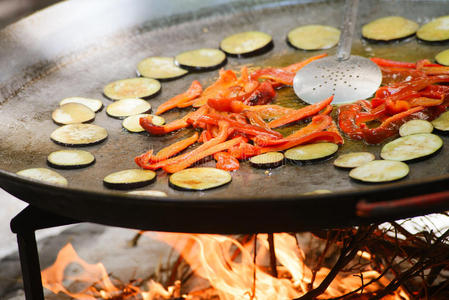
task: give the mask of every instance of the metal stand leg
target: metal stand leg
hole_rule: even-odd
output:
[[[16,233],[17,237],[22,273],[25,295],[27,300],[44,300],[41,274],[38,251],[35,236],[35,231],[39,229],[49,228],[68,224],[79,223],[79,221],[49,213],[41,210],[30,205],[20,212],[17,216],[13,218],[10,225],[12,232]]]

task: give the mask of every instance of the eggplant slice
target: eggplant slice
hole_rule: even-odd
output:
[[[449,111],[442,113],[439,117],[431,122],[434,128],[440,131],[449,131]]]
[[[256,168],[266,169],[280,167],[283,163],[284,159],[284,155],[280,152],[268,152],[266,153],[251,157],[249,161],[252,166]]]
[[[449,40],[449,14],[435,19],[427,23],[419,28],[417,32],[417,36],[420,40],[428,42],[444,42]]]
[[[397,161],[409,161],[428,156],[433,154],[437,152],[443,145],[442,139],[438,136],[433,134],[427,133],[423,133],[419,134],[415,134],[402,137],[392,141],[384,145],[381,151],[381,156],[383,159]]]
[[[165,124],[165,119],[162,117],[154,115],[146,114],[139,114],[137,115],[133,115],[128,117],[123,120],[122,125],[124,128],[130,132],[137,133],[145,131],[144,128],[141,127],[140,122],[140,118],[145,117],[151,116],[152,118],[152,122],[154,125],[161,126]]]
[[[126,192],[129,194],[142,196],[155,197],[167,197],[167,195],[165,192],[156,190],[137,190],[139,191],[134,191]]]
[[[414,134],[425,133],[431,133],[433,130],[433,125],[429,121],[417,119],[416,120],[412,120],[405,123],[399,128],[399,135],[402,136],[406,136]]]
[[[112,189],[118,189],[122,190],[131,189],[142,187],[148,185],[152,183],[156,180],[156,172],[149,170],[133,169],[126,170],[115,172],[108,175],[104,178],[103,182],[106,187]]]
[[[90,122],[95,119],[95,112],[88,107],[82,104],[76,103],[68,103],[62,105],[58,108],[54,110],[52,114],[52,118],[55,123],[59,125],[64,125],[80,123]]]
[[[146,101],[142,99],[134,98],[126,99],[119,100],[107,106],[106,111],[107,115],[111,117],[120,119],[139,114],[143,114],[151,111],[151,104]]]
[[[16,174],[39,181],[41,181],[47,183],[56,185],[67,186],[68,184],[67,179],[58,173],[49,169],[43,168],[32,168],[28,169],[22,170],[16,173]]]
[[[94,112],[96,113],[96,112],[100,111],[103,106],[103,104],[100,100],[96,99],[80,97],[70,97],[64,99],[59,102],[60,106],[61,106],[68,103],[77,103],[82,104],[88,107]]]
[[[387,17],[379,18],[367,24],[362,27],[362,36],[366,39],[373,41],[388,42],[403,39],[412,36],[418,31],[419,25],[415,22],[399,16],[389,16]]]
[[[399,161],[381,160],[374,160],[351,170],[349,176],[354,179],[359,181],[371,183],[376,183],[393,181],[401,179],[408,175],[409,171],[408,165],[404,163]]]
[[[241,57],[247,57],[255,55],[262,54],[269,51],[273,48],[273,44],[272,37],[268,34],[262,32],[256,31],[248,31],[234,34],[223,39],[220,44],[220,49],[230,56]]]
[[[325,142],[326,143],[318,143],[298,146],[290,149],[285,152],[285,157],[291,161],[296,162],[300,162],[313,161],[325,159],[331,156],[338,151],[338,145],[333,143],[329,143]]]
[[[144,98],[148,99],[156,95],[160,92],[161,86],[160,81],[150,78],[144,78],[140,77],[138,78],[132,78],[124,79],[116,81],[110,83],[104,87],[103,94],[108,98],[112,100],[118,100],[130,98]]]
[[[180,67],[186,69],[190,71],[200,71],[198,72],[214,70],[220,68],[226,64],[226,54],[222,51],[218,49],[208,48],[198,49],[184,52],[175,56],[175,64]]]
[[[50,137],[52,141],[58,144],[65,146],[73,147],[80,146],[87,146],[97,144],[103,142],[109,136],[105,128],[96,125],[90,124],[68,124],[70,125],[65,125],[53,131]]]
[[[449,49],[447,49],[439,53],[435,56],[435,59],[437,63],[445,66],[449,66]]]
[[[179,67],[175,65],[173,57],[148,57],[139,62],[137,67],[137,71],[139,75],[144,77],[151,78],[163,81],[172,80],[177,79],[187,74],[188,71]]]
[[[232,178],[229,172],[220,169],[205,167],[199,168],[189,168],[172,174],[169,179],[169,184],[172,188],[180,190],[191,191],[202,191],[211,189],[216,188],[222,186],[231,182]]]
[[[90,152],[82,150],[60,150],[50,153],[47,157],[47,161],[48,165],[54,168],[63,169],[77,169],[86,167],[92,165],[95,161],[95,157]]]
[[[371,153],[367,152],[352,152],[350,153],[343,154],[339,156],[338,156],[336,160],[333,162],[334,166],[341,168],[355,168],[360,166],[368,162],[375,160],[375,156]]]
[[[340,31],[336,28],[330,26],[318,25],[307,25],[298,27],[290,31],[287,36],[287,40],[288,44],[297,49],[304,50],[311,50],[328,49],[334,47],[338,43],[340,36]]]

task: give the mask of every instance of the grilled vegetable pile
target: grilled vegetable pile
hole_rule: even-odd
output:
[[[352,104],[343,105],[339,108],[338,121],[340,128],[348,137],[358,140],[364,140],[368,143],[375,144],[382,142],[387,138],[396,135],[401,125],[408,121],[417,119],[426,120],[433,120],[446,110],[449,103],[449,86],[441,84],[449,82],[449,68],[438,64],[434,64],[427,60],[422,60],[415,63],[398,62],[379,58],[372,58],[373,62],[379,65],[383,73],[383,86],[379,88],[374,97],[371,101],[361,100]],[[375,122],[381,124],[374,128],[369,125]]]
[[[198,108],[181,118],[160,126],[154,124],[152,116],[142,117],[139,124],[152,135],[163,135],[182,128],[192,127],[198,130],[191,137],[177,142],[161,150],[156,154],[151,150],[134,159],[141,168],[154,170],[162,169],[169,173],[178,172],[207,157],[213,155],[217,162],[217,168],[225,170],[235,170],[239,168],[239,161],[265,153],[285,150],[305,143],[324,142],[334,143],[333,152],[326,152],[326,156],[335,152],[338,147],[334,144],[342,144],[343,140],[334,122],[330,116],[332,97],[315,104],[297,110],[269,104],[276,96],[276,89],[291,84],[296,71],[308,63],[325,55],[320,55],[299,63],[282,68],[267,68],[249,72],[246,66],[242,68],[238,77],[232,70],[221,70],[217,81],[203,91],[198,82],[194,81],[188,90],[162,104],[158,109],[156,115],[173,108],[192,106]],[[304,127],[285,137],[273,129],[305,119],[312,120]],[[195,149],[177,155],[182,151],[194,143],[199,144]]]

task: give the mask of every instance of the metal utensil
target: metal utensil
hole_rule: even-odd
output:
[[[378,66],[370,60],[361,56],[350,55],[358,8],[359,0],[346,0],[345,5],[344,23],[336,55],[317,60],[307,65],[298,71],[294,79],[293,85],[296,95],[307,103],[312,104],[323,100],[334,94],[333,104],[338,104],[345,103],[368,98],[377,90],[381,83],[382,79],[382,75]]]

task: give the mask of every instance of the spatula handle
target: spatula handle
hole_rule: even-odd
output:
[[[358,10],[359,0],[346,0],[344,10],[344,17],[343,26],[338,46],[336,55],[338,61],[346,60],[350,57],[353,37],[357,18],[357,14]]]

